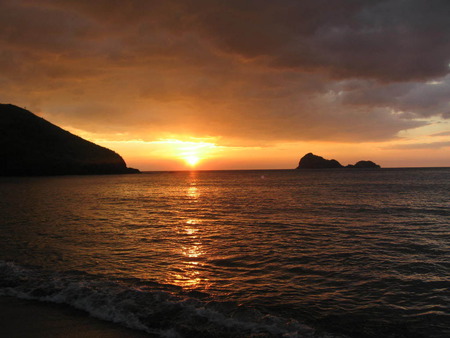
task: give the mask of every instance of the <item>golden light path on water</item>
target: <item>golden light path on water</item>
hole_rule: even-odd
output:
[[[175,246],[176,254],[183,256],[179,266],[172,270],[170,278],[167,282],[184,288],[193,289],[200,285],[207,290],[209,283],[209,279],[198,269],[202,259],[206,254],[203,244],[201,227],[203,221],[192,217],[183,219],[178,229],[178,233],[186,240],[179,242],[179,245]],[[197,173],[191,170],[189,178],[189,185],[186,191],[186,196],[189,203],[197,203],[200,196],[200,191],[197,185]]]

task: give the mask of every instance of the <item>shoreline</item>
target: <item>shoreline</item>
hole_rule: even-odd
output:
[[[93,317],[84,311],[75,309],[63,304],[56,304],[23,299],[7,296],[0,296],[0,336],[12,338],[42,338],[46,337],[59,338],[73,338],[77,337],[90,338],[133,338],[156,337],[158,336],[127,328],[118,324],[101,320]]]

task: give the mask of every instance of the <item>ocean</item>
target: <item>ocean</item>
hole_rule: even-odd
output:
[[[152,172],[135,175],[0,178],[0,295],[61,304],[83,310],[89,315],[162,337],[450,337],[450,168],[412,168],[369,170],[358,169]]]

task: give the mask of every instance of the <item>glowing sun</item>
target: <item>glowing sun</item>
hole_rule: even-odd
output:
[[[194,141],[187,141],[175,139],[162,139],[160,140],[151,142],[152,146],[158,145],[161,153],[164,157],[184,162],[184,168],[188,167],[193,168],[203,161],[214,157],[221,148],[214,143],[210,142],[206,142],[206,139],[194,139]]]
[[[187,165],[191,167],[197,167],[198,163],[206,158],[210,157],[212,152],[216,149],[216,145],[214,143],[200,142],[194,142],[180,141],[178,150],[180,157],[184,160]]]
[[[186,156],[184,159],[189,166],[194,167],[200,160],[200,158],[198,156],[194,155],[188,155],[190,156]]]

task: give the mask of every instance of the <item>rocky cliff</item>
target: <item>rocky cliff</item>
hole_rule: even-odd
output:
[[[20,176],[98,174],[122,174],[140,172],[136,169],[128,168],[121,156],[113,151],[90,142],[70,133],[22,108],[8,104],[0,104],[0,176]]]

